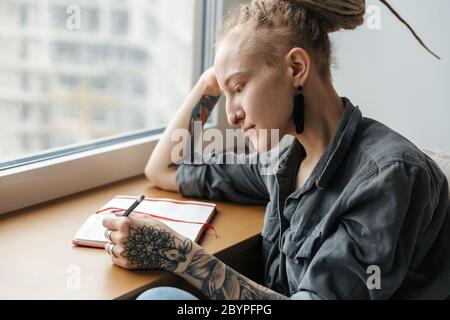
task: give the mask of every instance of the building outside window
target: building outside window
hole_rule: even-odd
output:
[[[119,1],[47,0],[1,0],[0,5],[0,44],[3,48],[0,53],[0,164],[16,160],[58,148],[69,147],[73,144],[89,143],[96,140],[165,126],[190,91],[192,75],[194,24],[194,0],[135,0]],[[16,141],[12,148],[11,141]]]

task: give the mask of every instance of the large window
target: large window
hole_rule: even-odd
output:
[[[84,0],[0,0],[0,166],[39,154],[127,134],[160,128],[166,124],[188,94],[192,84],[195,54],[194,42],[195,14],[195,0],[106,0],[100,1]]]
[[[8,212],[143,174],[146,163],[167,123],[186,97],[202,72],[213,63],[213,45],[217,28],[228,5],[227,0],[0,0],[0,214]],[[225,121],[223,100],[208,125],[223,129]]]

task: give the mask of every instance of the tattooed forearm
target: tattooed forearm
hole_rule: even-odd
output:
[[[220,98],[220,96],[212,96],[204,95],[198,103],[194,108],[192,112],[191,120],[191,124],[192,126],[192,122],[199,121],[203,124],[205,124],[213,110]],[[193,132],[193,127],[191,127],[191,132]]]
[[[186,261],[186,255],[192,251],[192,241],[189,239],[181,240],[168,231],[159,226],[152,227],[144,226],[142,227],[130,228],[127,240],[124,245],[124,250],[121,255],[128,260],[135,266],[142,269],[160,269],[168,271],[175,271],[180,263]]]
[[[189,124],[189,129],[190,135],[189,146],[186,148],[190,151],[192,151],[197,139],[196,134],[199,134],[198,129],[202,129],[220,98],[220,96],[214,96],[204,95],[196,105],[193,109],[192,112]],[[184,163],[192,163],[194,160],[194,155],[192,152],[186,152],[189,156],[179,161],[170,163],[168,166],[169,169],[180,167],[179,166]]]
[[[256,283],[240,274],[207,252],[187,238],[182,237],[161,226],[144,226],[130,227],[127,239],[124,243],[124,250],[120,255],[129,261],[134,267],[142,269],[160,269],[176,273],[198,288],[210,299],[227,300],[275,300],[288,298]]]
[[[256,283],[240,274],[227,266],[222,262],[210,254],[200,248],[193,256],[187,267],[181,275],[188,275],[196,280],[200,283],[200,290],[208,297],[212,299],[223,300],[273,300],[288,299],[288,298]]]
[[[212,96],[204,95],[199,102],[194,108],[192,114],[189,125],[190,134],[191,138],[190,143],[190,159],[188,159],[191,163],[195,161],[195,152],[192,152],[192,149],[195,149],[196,142],[201,134],[202,129],[220,98],[220,96]]]

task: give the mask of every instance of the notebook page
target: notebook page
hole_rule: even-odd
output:
[[[107,240],[104,235],[106,228],[102,224],[103,219],[112,214],[104,214],[98,215],[96,214],[89,217],[78,231],[74,238],[76,241],[101,243],[106,244]]]
[[[177,232],[194,241],[197,241],[204,223],[208,223],[215,209],[215,205],[206,203],[177,201],[169,199],[157,199],[147,198],[134,210],[136,211],[176,220],[194,222],[198,222],[202,224],[196,224],[181,222],[169,221],[169,220],[154,218],[165,224]],[[101,210],[112,207],[126,209],[137,199],[135,197],[121,196],[117,196],[111,200],[100,209]]]

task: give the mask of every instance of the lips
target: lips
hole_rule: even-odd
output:
[[[253,126],[243,127],[242,128],[243,132],[245,133],[254,128],[255,128],[255,125],[251,125]]]

